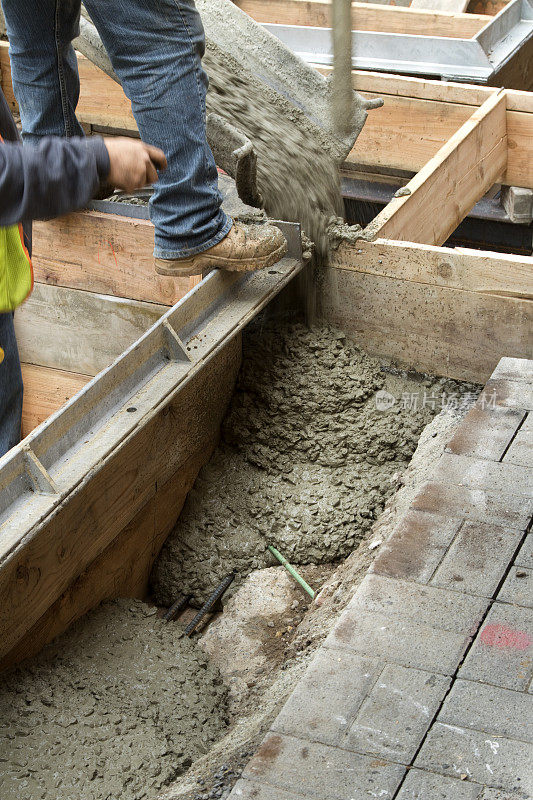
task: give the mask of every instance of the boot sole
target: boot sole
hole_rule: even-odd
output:
[[[204,270],[219,268],[228,271],[244,272],[260,270],[269,267],[281,260],[287,251],[287,245],[284,244],[270,254],[246,260],[226,258],[219,256],[207,256],[202,254],[186,259],[179,260],[179,266],[169,266],[176,262],[169,261],[166,267],[164,259],[156,259],[155,270],[157,274],[175,277],[189,277],[202,274]]]

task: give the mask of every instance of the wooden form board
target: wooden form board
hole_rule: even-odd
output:
[[[217,440],[220,424],[232,394],[241,358],[240,336],[236,336],[217,352],[191,379],[175,397],[159,407],[139,430],[131,434],[91,471],[70,496],[29,533],[0,564],[0,668],[30,653],[34,634],[40,647],[52,636],[56,635],[75,618],[108,597],[115,597],[123,591],[142,594],[153,559],[162,543],[161,537],[177,519],[184,497],[202,464],[207,461]]]
[[[454,38],[471,38],[491,19],[489,15],[454,13],[446,9],[441,9],[436,13],[421,7],[417,8],[356,2],[352,2],[352,26],[354,30],[376,31],[414,35],[430,35]],[[302,0],[237,0],[236,5],[258,22],[276,24],[319,27],[331,27],[331,2]],[[465,0],[457,0],[463,5]]]
[[[420,370],[482,383],[486,381],[502,355],[530,358],[533,352],[533,258],[506,256],[493,253],[440,247],[472,206],[505,170],[509,152],[507,137],[507,91],[487,95],[482,105],[474,110],[464,124],[407,185],[408,194],[394,199],[388,205],[365,230],[366,241],[342,244],[334,255],[324,288],[323,311],[327,319],[354,335],[364,349]]]
[[[111,364],[117,357],[143,334],[166,311],[168,307],[133,300],[43,284],[36,284],[32,296],[16,311],[15,326],[21,359],[26,363],[58,369],[86,376],[93,376]]]
[[[354,87],[366,97],[383,97],[384,108],[370,112],[362,132],[347,160],[348,166],[366,169],[385,168],[417,173],[440,148],[470,117],[475,107],[479,107],[490,97],[498,93],[499,89],[461,84],[445,84],[435,81],[384,74],[354,71],[352,75]],[[501,180],[507,185],[533,188],[533,162],[530,151],[533,134],[533,93],[507,89],[506,94],[507,168]],[[320,68],[325,75],[331,70]]]
[[[202,466],[209,460],[216,443],[215,436],[211,442],[184,462],[162,486],[158,485],[153,496],[136,515],[48,609],[0,662],[0,671],[37,654],[45,645],[63,632],[74,622],[102,602],[122,597],[146,598],[151,568],[164,542],[176,523],[186,498]]]
[[[24,438],[33,430],[59,409],[90,381],[90,376],[68,372],[56,369],[23,363],[22,368],[24,387],[24,397],[22,421],[22,434]]]
[[[191,289],[194,282],[189,278],[173,278],[159,275],[155,272],[153,253],[153,225],[147,220],[131,219],[123,216],[92,211],[67,215],[53,221],[33,223],[33,261],[36,280],[42,283],[78,289],[169,306],[173,305]]]
[[[367,235],[438,245],[445,242],[476,203],[505,173],[507,164],[506,92],[502,91],[489,97],[423,168],[415,176],[402,191],[404,196],[394,198],[366,229]]]
[[[502,355],[529,358],[533,352],[533,259],[505,256],[477,251],[468,252],[387,240],[360,241],[359,247],[341,246],[334,258],[326,279],[322,298],[324,318],[354,336],[361,347],[369,352],[421,371],[481,383],[486,382]]]

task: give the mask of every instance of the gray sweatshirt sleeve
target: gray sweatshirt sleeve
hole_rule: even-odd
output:
[[[100,180],[105,180],[109,173],[110,165],[107,150],[102,139],[98,137],[64,139],[56,137],[46,137],[36,145],[7,141],[0,144],[0,225],[4,226],[34,219],[48,219],[81,208],[90,200]]]

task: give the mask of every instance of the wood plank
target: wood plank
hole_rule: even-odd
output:
[[[407,195],[393,199],[381,213],[370,223],[365,232],[368,236],[438,245],[445,241],[473,206],[505,172],[507,162],[506,95],[504,90],[486,101],[406,186]]]
[[[417,98],[384,95],[384,107],[370,113],[359,137],[347,160],[347,164],[365,167],[386,167],[418,173],[430,158],[434,156],[444,141],[451,137],[471,114],[472,106]],[[529,156],[533,134],[533,114],[507,110],[507,139],[508,155],[507,168],[502,181],[507,185],[520,186],[533,189],[533,159]],[[372,93],[361,93],[365,96],[377,96]]]
[[[323,294],[323,315],[325,319],[353,336],[360,347],[377,356],[387,358],[424,372],[485,384],[501,357],[510,355],[528,358],[532,353],[533,302],[434,285],[341,269],[330,269],[327,274]]]
[[[466,11],[469,1],[470,0],[412,0],[410,7],[414,9],[423,9],[448,12],[453,13],[461,13]]]
[[[349,165],[355,165],[359,168],[389,168],[417,172],[425,165],[471,116],[474,107],[464,104],[456,104],[399,96],[383,95],[384,107],[369,113],[363,129],[347,159]],[[362,92],[364,97],[376,96],[369,92]]]
[[[90,376],[78,374],[50,368],[22,363],[22,370],[24,385],[24,396],[22,420],[22,433],[23,437],[27,436],[30,432],[54,413],[81,389],[90,380]]]
[[[460,14],[441,11],[437,13],[419,8],[388,5],[356,2],[352,2],[352,30],[376,31],[415,35],[428,35],[458,38],[471,38],[491,19],[486,15]],[[320,27],[331,27],[331,2],[322,1],[296,0],[237,0],[236,5],[258,22],[277,24]],[[465,0],[459,0],[463,5]]]
[[[330,262],[333,267],[395,279],[412,281],[422,284],[458,289],[475,293],[533,300],[533,258],[473,250],[447,248],[380,239],[370,242],[361,240],[355,245],[344,243],[333,253]]]
[[[176,523],[186,498],[200,469],[209,459],[216,443],[215,437],[210,444],[190,457],[161,488],[158,487],[153,497],[111,543],[86,569],[50,607],[14,648],[0,662],[0,671],[38,653],[45,645],[68,628],[72,623],[104,601],[122,597],[146,598],[151,568],[165,540]]]
[[[34,223],[33,234],[33,261],[36,280],[42,283],[73,288],[166,305],[173,305],[187,293],[195,283],[188,278],[173,278],[159,275],[155,272],[153,254],[154,229],[151,221],[133,219],[123,216],[93,211],[84,211],[67,215],[56,220]]]
[[[496,15],[500,11],[508,4],[509,0],[470,0],[468,7],[469,12],[480,14]]]
[[[435,152],[442,141],[438,126],[443,125],[442,137],[465,122],[466,109],[452,109],[454,105],[479,106],[497,91],[493,88],[364,71],[353,71],[354,88],[370,96],[383,96],[386,102],[386,109],[372,111],[350,157],[353,163],[379,166],[386,164],[395,169],[418,171]],[[533,138],[533,93],[508,89],[507,96],[508,167],[504,180],[505,184],[533,188],[533,159],[530,155]],[[133,132],[137,129],[132,115],[124,112],[122,90],[108,77],[86,65],[82,90],[92,97],[98,97],[101,91],[107,99],[106,106],[99,108],[99,123],[104,127],[116,127]],[[11,86],[7,43],[0,42],[0,64],[2,68],[2,85],[12,107],[16,107]],[[78,105],[78,116],[83,123],[95,120],[89,107],[85,116],[85,103]],[[428,106],[428,118],[424,118],[424,101],[432,101],[442,106]],[[89,84],[97,79],[101,89],[97,91]],[[402,132],[405,126],[408,132],[404,147]],[[330,68],[319,66],[320,71],[324,74],[331,72]]]
[[[439,80],[400,75],[392,73],[382,73],[360,70],[352,70],[352,80],[354,87],[359,91],[367,91],[379,96],[386,94],[470,105],[479,106],[490,96],[499,90],[494,87],[482,86],[465,83],[444,82]],[[531,92],[512,89],[508,89],[508,109],[528,113],[533,113],[533,96]],[[318,71],[325,75],[329,75],[333,68],[320,65],[316,65]]]
[[[132,344],[167,310],[166,306],[97,294],[80,290],[36,284],[32,295],[18,310],[15,316],[15,326],[22,362],[93,376],[109,365],[128,347]]]
[[[63,503],[22,538],[19,544],[0,564],[0,659],[12,650],[72,584],[116,538],[155,495],[157,491],[197,454],[208,451],[217,435],[226,408],[232,394],[241,358],[240,336],[236,336],[210,361],[204,365],[169,403],[161,405],[141,429],[136,429],[87,475]]]

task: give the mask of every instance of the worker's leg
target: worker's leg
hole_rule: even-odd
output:
[[[46,135],[77,136],[84,135],[75,115],[79,92],[79,82],[76,57],[70,41],[78,35],[78,28],[81,0],[2,0],[10,44],[10,57],[14,92],[20,107],[23,135],[26,141]]]
[[[20,441],[23,390],[21,370],[13,322],[13,314],[0,314],[0,457]]]
[[[222,212],[215,163],[206,138],[205,121],[205,102],[207,78],[201,64],[204,47],[204,34],[201,20],[192,0],[86,0],[85,4],[99,32],[126,93],[132,101],[132,108],[143,140],[162,148],[168,158],[168,169],[160,176],[151,205],[151,218],[155,226],[155,256],[168,259],[186,257],[205,250],[220,242],[231,228],[231,220]]]

